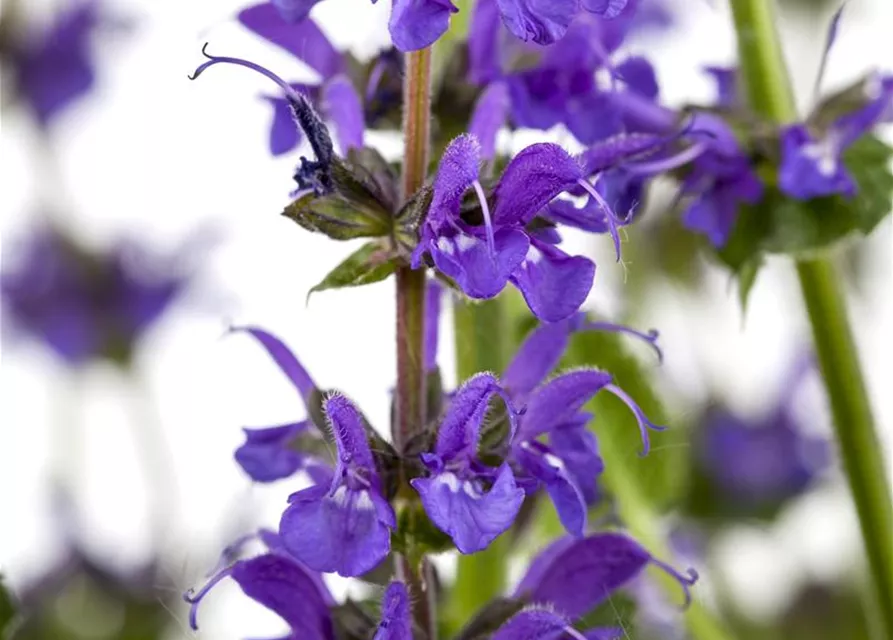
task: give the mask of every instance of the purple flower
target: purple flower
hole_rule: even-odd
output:
[[[705,415],[696,445],[697,456],[701,467],[721,494],[740,506],[749,507],[777,504],[800,494],[809,487],[828,466],[830,461],[829,442],[824,438],[805,433],[802,424],[793,412],[793,399],[806,374],[813,370],[812,358],[805,358],[795,364],[789,377],[780,387],[779,397],[764,416],[756,419],[744,418],[724,409],[714,408]]]
[[[299,422],[261,429],[244,429],[246,442],[235,450],[235,459],[247,474],[257,482],[268,483],[289,477],[302,470],[306,470],[317,483],[325,482],[330,476],[331,470],[327,464],[315,456],[303,452],[296,448],[296,442],[300,436],[320,441],[321,435],[310,419]],[[296,388],[309,415],[311,411],[310,402],[316,388],[315,383],[291,351],[277,338],[264,330],[254,327],[233,327],[232,332],[246,332],[260,343]]]
[[[527,226],[542,212],[548,220],[550,203],[562,193],[583,191],[595,203],[575,220],[574,226],[586,228],[583,218],[589,218],[589,230],[609,232],[612,236],[619,261],[620,249],[619,226],[624,223],[614,212],[600,191],[589,182],[588,177],[594,173],[597,177],[630,154],[642,153],[663,143],[657,136],[640,136],[610,140],[591,148],[578,158],[573,157],[556,144],[533,144],[516,155],[506,167],[489,200],[479,180],[480,145],[474,136],[464,135],[452,141],[443,154],[433,185],[433,199],[420,230],[419,243],[412,255],[412,267],[418,268],[427,252],[440,272],[454,280],[469,297],[483,299],[495,297],[509,281],[520,290],[534,315],[547,322],[559,321],[575,313],[589,294],[596,266],[584,256],[569,256],[556,246],[553,236],[527,231]],[[480,208],[480,222],[474,225],[463,213],[463,197],[473,188]]]
[[[821,134],[811,131],[806,124],[794,124],[781,129],[781,162],[779,168],[779,187],[786,195],[802,200],[838,194],[848,197],[855,196],[857,186],[843,164],[842,153],[861,137],[877,125],[890,120],[893,115],[893,76],[875,75],[868,84],[864,105],[858,109],[840,116]]]
[[[191,590],[184,594],[184,599],[191,605],[189,618],[192,629],[197,630],[197,616],[199,605],[207,594],[222,580],[228,577],[234,580],[248,597],[280,616],[290,627],[286,640],[334,640],[336,636],[331,611],[336,602],[318,574],[287,553],[278,535],[262,530],[258,535],[244,537],[225,555],[237,555],[243,544],[256,537],[260,538],[270,550],[261,555],[231,563],[217,571],[198,592]],[[391,582],[383,598],[381,620],[373,640],[411,640],[408,596],[405,586],[399,582]]]
[[[509,464],[503,464],[497,468],[487,467],[477,459],[477,449],[481,426],[487,411],[490,398],[499,394],[506,402],[510,422],[514,425],[515,415],[505,393],[491,374],[480,373],[466,381],[454,394],[439,427],[434,452],[422,454],[422,460],[431,476],[412,479],[411,484],[419,494],[424,508],[432,522],[451,537],[460,553],[473,553],[484,549],[497,537],[511,526],[524,498],[524,492],[516,484]]]
[[[634,91],[653,99],[657,96],[656,78],[650,64],[644,58],[634,57],[616,66],[610,60],[631,25],[628,19],[600,20],[588,15],[579,16],[559,41],[548,47],[520,43],[505,36],[499,24],[498,11],[494,0],[483,0],[475,6],[469,37],[470,81],[488,85],[476,104],[472,123],[487,123],[487,128],[470,127],[470,131],[480,137],[487,158],[492,157],[491,146],[496,133],[509,114],[515,126],[546,130],[562,122],[585,145],[622,132],[620,114],[611,97],[615,91]],[[599,87],[596,81],[596,71],[607,68],[612,78],[610,91]],[[539,58],[533,66],[529,62],[530,57]]]
[[[663,429],[649,421],[630,397],[613,384],[610,374],[595,370],[583,369],[564,373],[544,383],[561,358],[572,332],[592,330],[613,331],[631,334],[648,342],[660,353],[656,345],[657,333],[644,334],[620,325],[587,322],[583,313],[564,321],[541,326],[526,339],[501,378],[514,404],[526,407],[511,438],[510,459],[515,469],[517,481],[530,493],[544,486],[565,528],[574,535],[583,536],[586,527],[587,507],[598,500],[596,480],[604,468],[595,436],[586,427],[593,417],[580,409],[601,389],[613,393],[630,406],[639,421],[646,453],[648,449],[647,429]]]
[[[185,246],[168,256],[154,255],[144,247],[129,240],[121,241],[102,253],[89,252],[56,228],[45,226],[33,230],[22,245],[19,259],[5,260],[0,278],[0,291],[14,327],[38,339],[70,365],[79,366],[94,358],[105,358],[125,365],[129,362],[139,340],[165,313],[188,286],[191,276],[186,256],[195,254]]]
[[[530,564],[527,572],[515,590],[514,597],[538,604],[551,606],[554,611],[572,620],[585,615],[607,599],[613,592],[629,583],[649,565],[653,565],[665,571],[678,580],[683,589],[686,606],[691,600],[689,588],[699,578],[692,568],[684,576],[665,563],[658,560],[629,536],[618,533],[600,533],[581,538],[565,537],[554,542],[543,550]]]
[[[321,572],[336,572],[343,576],[358,576],[372,569],[388,555],[390,548],[390,530],[396,527],[395,513],[385,497],[363,424],[363,418],[352,402],[342,395],[332,394],[324,401],[323,408],[332,432],[337,450],[336,465],[329,486],[320,483],[289,496],[289,506],[282,515],[280,531],[285,547],[308,567]]]
[[[737,107],[740,103],[740,99],[738,87],[739,77],[738,71],[736,67],[708,66],[703,70],[711,76],[716,85],[717,93],[717,106],[728,109]]]
[[[571,638],[575,640],[618,640],[624,636],[623,628],[601,628],[591,629],[583,633],[574,629],[570,622],[550,609],[533,607],[525,609],[516,614],[498,629],[492,637],[492,640],[560,640],[564,638]]]
[[[81,0],[72,3],[57,15],[46,30],[24,39],[24,47],[12,53],[12,61],[15,68],[18,89],[33,111],[42,126],[46,126],[54,116],[71,103],[88,92],[95,82],[94,66],[91,53],[91,38],[102,22],[98,3],[93,0]]]
[[[363,147],[364,125],[362,102],[346,74],[346,63],[341,55],[312,20],[300,18],[301,22],[294,24],[284,21],[277,8],[266,2],[247,8],[239,13],[238,19],[248,29],[293,55],[308,65],[321,76],[320,84],[290,84],[291,88],[309,97],[325,119],[331,121],[334,127],[342,154],[350,149]],[[273,108],[273,119],[270,132],[270,150],[273,155],[282,155],[296,148],[301,142],[301,129],[296,127],[289,98],[280,96],[264,96]]]

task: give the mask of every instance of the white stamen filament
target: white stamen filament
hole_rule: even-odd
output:
[[[495,242],[492,222],[488,205],[482,186],[478,180],[474,180],[472,184],[474,188],[481,205],[485,226],[489,250],[494,259],[496,254],[495,249]]]

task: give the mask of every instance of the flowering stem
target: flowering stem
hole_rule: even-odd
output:
[[[798,261],[796,266],[805,304],[812,327],[816,350],[831,406],[840,452],[859,518],[880,619],[881,637],[893,639],[893,510],[882,450],[876,432],[847,312],[845,299],[833,264],[827,257]],[[777,123],[791,122],[797,118],[794,98],[781,55],[781,46],[774,24],[772,0],[731,0],[738,39],[742,76],[751,107],[761,115]]]
[[[502,372],[508,363],[513,345],[506,310],[507,296],[503,294],[494,299],[477,303],[457,301],[454,307],[454,318],[457,376],[460,382],[481,371]],[[502,594],[506,586],[508,563],[508,534],[495,539],[487,549],[471,555],[459,555],[456,580],[450,599],[449,627],[454,633],[479,610],[482,603]]]
[[[397,365],[396,425],[393,436],[396,447],[401,450],[411,435],[422,427],[425,421],[424,329],[425,269],[412,270],[408,266],[398,269],[396,276],[397,288]],[[427,170],[430,136],[430,76],[431,54],[430,48],[406,54],[406,72],[404,80],[404,130],[405,140],[402,183],[404,197],[408,198],[424,184]]]
[[[396,275],[397,302],[396,310],[397,372],[396,399],[396,414],[393,439],[398,450],[402,451],[412,435],[424,427],[426,414],[425,401],[426,397],[424,359],[425,269],[413,270],[406,266],[398,269]],[[427,49],[406,53],[404,85],[404,148],[402,184],[404,199],[412,196],[424,183],[427,174],[430,139],[430,117],[431,49]],[[433,581],[429,580],[429,562],[423,557],[416,559],[398,558],[398,568],[411,596],[413,617],[416,624],[427,632],[429,640],[437,640],[437,625]]]

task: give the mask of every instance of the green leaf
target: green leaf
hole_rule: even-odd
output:
[[[631,353],[624,338],[619,335],[600,332],[586,332],[573,336],[564,364],[571,366],[596,366],[610,373],[615,383],[631,397],[654,423],[668,425],[667,431],[650,433],[651,451],[647,456],[641,457],[642,445],[640,434],[634,415],[619,399],[607,392],[599,392],[586,408],[595,415],[592,427],[598,438],[605,456],[605,471],[602,477],[609,486],[616,481],[613,469],[624,466],[623,477],[632,476],[638,479],[641,492],[656,510],[667,508],[683,493],[687,480],[687,461],[686,430],[676,424],[668,423],[660,400],[650,381],[649,367]],[[608,457],[607,451],[615,452],[613,457]]]
[[[844,239],[856,234],[868,234],[890,213],[893,190],[893,176],[890,172],[889,164],[893,149],[874,137],[866,137],[859,140],[843,154],[844,162],[857,184],[857,195],[850,199],[840,196],[832,196],[803,201],[791,199],[774,187],[767,188],[765,196],[758,205],[741,207],[736,224],[728,243],[719,253],[722,260],[736,271],[765,254],[785,254],[806,259]]]
[[[396,270],[398,259],[378,242],[369,242],[353,253],[334,269],[318,284],[311,288],[308,294],[308,300],[312,293],[325,290],[360,286],[377,282],[384,280]]]

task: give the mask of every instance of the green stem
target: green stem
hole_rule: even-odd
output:
[[[477,303],[457,301],[454,307],[454,322],[456,341],[457,375],[460,382],[480,371],[491,371],[499,373],[505,368],[511,355],[512,342],[506,316],[506,296],[502,295],[494,299]],[[472,617],[482,604],[503,593],[507,583],[508,546],[510,542],[508,536],[500,536],[484,551],[471,555],[460,555],[457,568],[456,582],[451,594],[448,627],[454,632]]]
[[[860,522],[883,638],[893,640],[893,510],[882,450],[875,431],[870,407],[846,308],[845,298],[833,265],[828,258],[798,261],[797,270],[804,301],[812,327],[815,346],[831,407],[841,456]],[[781,46],[774,24],[772,0],[732,0],[744,84],[752,109],[775,123],[791,122],[797,118],[794,98],[781,54]]]
[[[811,324],[820,366],[828,391],[840,453],[857,511],[875,592],[884,638],[893,639],[893,511],[882,448],[874,429],[872,415],[847,314],[845,300],[834,266],[826,259],[797,262],[798,277]]]
[[[426,278],[424,269],[413,270],[407,266],[398,269],[396,275],[396,308],[397,376],[393,438],[395,447],[402,452],[410,438],[424,427],[426,412],[426,378],[424,368],[424,326]],[[424,184],[427,173],[430,142],[430,121],[431,49],[424,49],[406,54],[404,85],[404,149],[402,183],[404,199],[410,197]],[[427,632],[428,640],[437,640],[437,622],[432,581],[428,579],[428,561],[423,558],[398,559],[398,568],[411,594],[413,618],[417,626]]]

